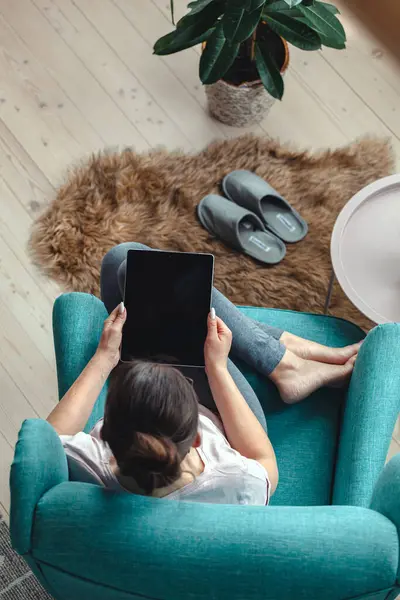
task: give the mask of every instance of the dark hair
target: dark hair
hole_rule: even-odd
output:
[[[154,489],[169,485],[181,476],[181,461],[190,449],[198,431],[198,399],[193,387],[180,371],[170,366],[148,362],[136,361],[117,365],[112,374],[106,402],[103,426],[101,436],[109,445],[122,475],[131,476],[139,487],[147,494],[151,494]]]

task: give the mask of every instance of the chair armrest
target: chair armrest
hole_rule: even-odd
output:
[[[29,552],[31,545],[31,535],[35,510],[40,498],[49,490],[61,483],[68,481],[68,469],[66,456],[58,435],[52,426],[46,421],[39,419],[29,419],[24,421],[20,430],[10,474],[11,507],[10,514],[10,530],[13,547],[21,554]]]
[[[53,309],[53,331],[59,393],[59,399],[65,394],[78,377],[96,351],[102,330],[104,321],[108,315],[103,303],[97,298],[89,294],[79,293],[70,293],[62,295],[56,299]],[[89,431],[99,418],[103,417],[107,385],[107,382],[101,392],[84,431]]]
[[[333,495],[333,503],[369,507],[374,487],[385,462],[391,438],[400,407],[400,323],[391,323],[377,326],[369,333],[364,341],[359,353],[348,391],[340,434]]]
[[[371,504],[371,509],[380,513],[386,517],[394,523],[400,536],[400,453],[391,459],[380,475],[374,489]]]
[[[390,520],[372,510],[356,507],[261,507],[222,505],[163,500],[110,491],[93,485],[68,482],[50,490],[39,502],[35,519],[33,557],[42,565],[45,577],[49,566],[79,578],[141,597],[171,600],[208,600],[213,597],[222,600],[264,600],[297,598],[301,600],[337,600],[390,589],[395,585],[398,566],[399,539],[396,528]]]

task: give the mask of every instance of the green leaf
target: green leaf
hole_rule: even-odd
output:
[[[195,1],[188,3],[188,7],[190,10],[189,15],[193,15],[198,13],[204,9],[202,8],[204,8],[212,2],[214,2],[214,0],[193,0]]]
[[[223,27],[225,36],[228,41],[233,42],[236,35],[240,26],[241,22],[245,12],[244,5],[245,7],[244,0],[227,0],[227,3],[224,15],[222,19]]]
[[[203,33],[196,36],[195,33],[191,34],[191,30],[185,29],[183,33],[179,30],[173,31],[159,39],[154,45],[153,49],[153,53],[161,56],[176,53],[206,41],[215,28],[210,28]]]
[[[295,17],[296,21],[297,21],[306,25],[315,31],[320,37],[321,40],[321,34],[317,29],[306,17],[302,16],[303,17]],[[322,39],[321,42],[322,44]]]
[[[221,2],[213,0],[209,2],[204,2],[201,0],[203,5],[198,5],[195,9],[186,14],[177,22],[176,27],[179,28],[183,27],[187,27],[195,22],[211,18],[213,20],[214,24],[218,17],[222,14],[224,10],[224,6]]]
[[[267,90],[274,98],[281,99],[284,91],[284,86],[283,79],[277,66],[272,56],[271,57],[269,46],[264,42],[256,42],[255,47],[255,52],[256,64],[262,83]]]
[[[211,3],[193,18],[187,15],[178,21],[176,29],[157,40],[154,46],[154,53],[158,55],[165,55],[175,53],[207,40],[213,30],[219,16],[220,16],[222,9],[219,3]]]
[[[290,43],[303,50],[318,50],[321,46],[321,41],[319,35],[312,29],[308,26],[298,21],[283,14],[277,13],[270,13],[266,20],[271,29],[281,36]]]
[[[240,24],[234,37],[229,43],[240,43],[250,38],[252,34],[258,25],[261,19],[262,7],[260,7],[251,13],[245,12],[241,20]]]
[[[170,0],[170,4],[171,20],[173,25],[175,25],[174,10],[174,0]]]
[[[311,28],[315,30],[319,35],[323,45],[339,49],[345,48],[346,36],[344,29],[337,17],[324,7],[322,3],[315,3],[314,5],[306,6],[300,5],[299,8]]]
[[[290,8],[284,0],[277,0],[269,4],[266,4],[263,9],[263,17],[268,15],[271,12],[279,12],[280,14],[284,14],[288,16],[295,17],[302,17],[302,13],[296,8]]]
[[[206,46],[200,60],[199,74],[201,81],[205,84],[211,84],[221,79],[225,74],[234,61],[238,53],[240,44],[229,44],[225,37],[222,23],[220,23],[208,39]]]
[[[252,12],[260,8],[265,4],[266,0],[248,0],[247,5],[245,10],[248,12]]]
[[[303,0],[284,0],[288,6],[292,8],[302,3]]]
[[[335,15],[338,14],[340,14],[340,12],[338,8],[332,4],[327,3],[325,2],[321,2],[322,5],[330,12]]]

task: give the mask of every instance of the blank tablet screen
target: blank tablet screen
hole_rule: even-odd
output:
[[[139,250],[128,250],[124,300],[127,311],[127,319],[123,332],[121,359],[125,361],[140,359],[186,366],[204,366],[204,344],[207,333],[207,318],[210,308],[213,274],[214,257],[210,254],[205,254]]]

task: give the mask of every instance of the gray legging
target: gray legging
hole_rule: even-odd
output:
[[[225,322],[232,332],[233,337],[231,354],[233,358],[240,359],[263,375],[268,376],[275,368],[282,358],[286,348],[279,340],[282,330],[259,323],[245,316],[225,297],[213,287],[212,296],[212,305],[215,309],[217,315]],[[127,251],[131,249],[140,250],[150,250],[150,248],[142,244],[131,242],[120,244],[111,249],[103,259],[101,269],[101,297],[109,313],[122,301],[125,281]],[[231,360],[228,360],[228,369],[238,388],[262,426],[267,430],[266,420],[258,398],[244,376]],[[185,375],[192,378],[201,403],[215,411],[215,406],[208,385],[204,369],[190,368],[180,368]]]

